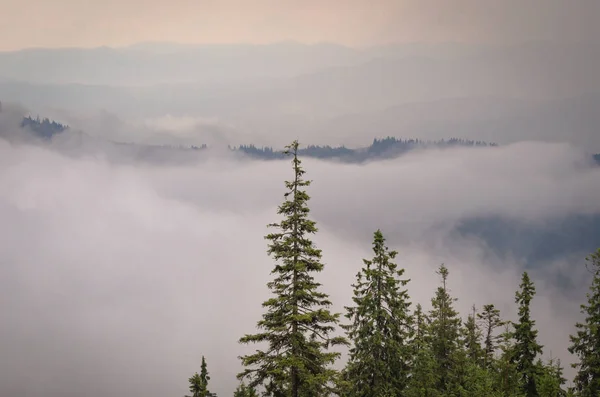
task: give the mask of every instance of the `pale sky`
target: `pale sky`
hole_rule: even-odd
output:
[[[30,47],[72,47],[119,46],[148,41],[167,41],[185,43],[263,43],[291,40],[303,42],[334,42],[350,45],[367,45],[397,42],[486,41],[563,40],[579,40],[599,36],[600,29],[594,25],[600,14],[600,0],[357,0],[47,0],[0,0],[0,50],[12,50]]]

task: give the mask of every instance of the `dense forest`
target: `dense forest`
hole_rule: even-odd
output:
[[[272,296],[262,304],[264,313],[257,323],[258,333],[242,335],[240,344],[258,345],[255,353],[240,357],[243,369],[238,375],[239,385],[233,396],[306,397],[310,396],[379,397],[397,396],[416,397],[548,397],[569,396],[600,397],[600,249],[586,258],[591,283],[587,302],[581,306],[583,321],[575,325],[576,332],[571,336],[569,350],[576,358],[576,376],[568,387],[560,360],[549,358],[538,340],[538,332],[531,307],[537,291],[533,281],[525,271],[514,295],[516,321],[506,321],[492,302],[482,302],[463,317],[455,308],[456,299],[451,293],[452,278],[449,268],[442,263],[436,271],[440,285],[432,292],[431,310],[425,311],[420,304],[413,305],[406,289],[411,280],[404,278],[404,269],[394,261],[397,252],[389,248],[381,230],[374,231],[371,258],[364,259],[353,286],[353,304],[340,313],[331,312],[332,303],[314,276],[323,270],[322,252],[310,239],[319,229],[310,217],[309,196],[305,189],[312,182],[306,179],[299,155],[298,143],[294,142],[284,152],[292,158],[293,178],[285,183],[284,201],[277,210],[282,221],[268,225],[273,230],[265,237],[268,242],[268,254],[275,262],[272,272],[273,279],[266,285]],[[207,365],[203,356],[201,373],[190,377],[190,391],[194,397],[210,395]],[[335,346],[345,346],[350,354],[341,372],[332,366],[342,357]]]

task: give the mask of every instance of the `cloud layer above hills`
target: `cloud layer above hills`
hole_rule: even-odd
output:
[[[274,263],[266,256],[265,225],[277,220],[276,208],[283,198],[283,181],[291,176],[287,162],[246,162],[218,156],[200,164],[174,167],[111,163],[92,156],[69,158],[40,147],[8,144],[0,139],[0,247],[0,314],[0,395],[45,395],[52,397],[123,395],[184,395],[188,376],[198,369],[201,354],[207,356],[214,391],[228,396],[236,385],[237,355],[247,350],[235,343],[243,333],[252,332],[261,312],[260,304],[268,295],[264,284]],[[414,301],[427,305],[439,281],[433,270],[444,261],[451,271],[450,286],[464,315],[472,304],[496,303],[508,318],[514,318],[513,298],[524,263],[519,257],[498,258],[480,241],[450,233],[460,219],[487,214],[534,223],[568,215],[600,213],[600,169],[590,167],[586,153],[566,144],[522,143],[498,148],[414,152],[399,159],[357,166],[306,160],[307,176],[315,182],[310,188],[312,213],[321,230],[314,240],[324,252],[325,272],[319,276],[339,311],[351,298],[350,286],[363,258],[370,257],[371,234],[380,227],[387,236],[389,246],[400,251],[398,261],[413,281],[408,286]],[[539,291],[534,312],[547,353],[569,360],[565,349],[586,283],[582,253],[573,253],[531,270]],[[556,273],[567,274],[576,288],[565,289],[552,283]]]

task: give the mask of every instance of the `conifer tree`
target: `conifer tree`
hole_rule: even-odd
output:
[[[512,354],[512,360],[516,365],[516,369],[519,375],[521,388],[524,393],[527,397],[537,397],[539,394],[537,387],[536,381],[539,374],[539,368],[536,364],[536,357],[542,353],[543,346],[537,342],[537,336],[538,332],[535,328],[535,321],[531,318],[530,307],[531,302],[535,294],[535,287],[527,272],[523,272],[520,290],[516,292],[515,301],[519,306],[518,313],[519,317],[518,322],[514,324],[514,331],[513,336],[515,341],[514,350]]]
[[[577,371],[574,381],[574,389],[580,397],[590,397],[600,395],[600,248],[597,252],[592,254],[586,258],[588,270],[593,274],[593,277],[589,292],[587,294],[587,304],[581,305],[581,313],[585,315],[585,319],[581,322],[576,324],[577,331],[575,335],[570,336],[571,344],[569,348],[569,352],[577,356],[578,360],[573,366]]]
[[[403,288],[410,280],[400,279],[405,271],[392,262],[398,252],[389,250],[385,243],[385,239],[381,231],[377,230],[374,234],[373,247],[374,256],[371,260],[363,259],[364,266],[357,275],[357,280],[354,286],[354,306],[346,307],[347,312],[346,316],[352,323],[343,326],[352,345],[349,351],[349,360],[344,373],[348,384],[350,396],[365,397],[375,397],[387,395],[400,395],[406,387],[409,376],[409,370],[411,355],[408,343],[412,335],[410,305],[407,290]]]
[[[492,367],[496,367],[496,372],[498,377],[497,382],[497,389],[502,392],[504,396],[517,397],[524,397],[525,395],[522,391],[516,364],[512,360],[515,347],[513,337],[513,333],[511,329],[511,324],[505,322],[504,327],[504,331],[499,336],[499,348],[501,352],[499,359],[495,363],[491,363]]]
[[[563,368],[561,367],[560,360],[556,360],[552,358],[546,363],[543,363],[541,359],[538,359],[537,365],[540,370],[537,382],[539,395],[541,397],[565,397],[568,393],[561,387],[566,383],[566,379],[563,376]]]
[[[191,397],[206,397],[209,395],[208,384],[210,377],[208,373],[206,361],[204,356],[202,356],[201,373],[199,374],[196,372],[193,376],[189,378]]]
[[[451,297],[447,285],[447,281],[449,273],[447,267],[442,264],[437,272],[442,278],[442,284],[437,290],[432,302],[432,309],[429,316],[431,320],[430,330],[432,351],[435,361],[438,380],[436,387],[438,391],[444,395],[452,394],[459,388],[462,381],[461,377],[464,367],[464,352],[460,343],[461,321],[457,311],[453,308],[453,304],[456,299]]]
[[[243,382],[235,389],[233,397],[258,397],[258,394],[254,388],[249,387],[244,383]]]
[[[411,341],[412,363],[411,374],[405,394],[406,397],[436,397],[441,395],[435,387],[438,383],[438,374],[436,373],[435,362],[431,348],[431,339],[429,333],[429,320],[421,305],[417,304],[413,314],[414,322],[414,336]]]
[[[278,214],[285,218],[279,223],[269,224],[277,230],[264,237],[270,241],[268,252],[276,262],[273,270],[274,280],[266,284],[274,296],[263,303],[266,310],[258,324],[259,333],[245,336],[240,339],[241,344],[266,343],[265,349],[240,358],[245,369],[237,376],[240,380],[248,378],[250,387],[264,386],[266,395],[277,397],[308,397],[325,395],[333,388],[332,383],[337,377],[337,371],[330,367],[341,354],[337,352],[330,352],[329,348],[334,345],[347,343],[344,337],[330,337],[338,322],[339,314],[332,314],[329,309],[331,305],[327,294],[319,291],[321,284],[315,281],[313,274],[322,271],[324,266],[321,262],[321,252],[308,237],[317,232],[316,223],[308,218],[310,210],[307,205],[310,196],[302,189],[310,185],[310,181],[303,179],[304,172],[298,154],[298,142],[294,141],[285,151],[293,157],[294,180],[286,181],[285,200],[278,210]]]
[[[464,341],[467,357],[470,363],[483,366],[483,353],[481,345],[481,341],[482,333],[476,321],[477,312],[475,306],[473,305],[471,314],[468,317],[464,329]]]
[[[498,341],[501,337],[493,332],[498,328],[506,324],[500,319],[500,311],[492,304],[488,304],[483,307],[482,312],[477,314],[477,316],[483,330],[484,342],[483,340],[484,348],[484,367],[488,368],[493,359],[494,353],[498,347]]]

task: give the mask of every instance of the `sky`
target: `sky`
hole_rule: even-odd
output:
[[[13,50],[31,47],[76,47],[121,46],[150,41],[167,41],[183,43],[268,43],[289,40],[304,42],[333,42],[355,46],[412,42],[516,42],[534,40],[578,41],[598,37],[599,29],[595,21],[600,12],[600,4],[595,0],[526,0],[462,0],[442,1],[424,0],[232,0],[53,0],[0,0],[0,50]]]
[[[291,177],[291,165],[286,162],[248,162],[221,154],[201,163],[176,166],[109,161],[103,154],[58,153],[51,147],[0,140],[0,262],[0,314],[0,395],[61,397],[123,395],[165,396],[185,394],[188,376],[199,370],[201,355],[207,356],[212,390],[223,396],[232,394],[240,366],[237,356],[253,350],[236,343],[243,334],[253,332],[262,312],[260,303],[269,296],[266,283],[274,263],[266,254],[266,225],[279,219],[276,212],[285,191],[283,181]],[[496,304],[505,319],[515,319],[514,293],[525,264],[519,257],[498,257],[481,241],[451,234],[452,226],[465,217],[491,215],[540,224],[563,215],[600,213],[600,169],[586,167],[587,153],[567,143],[522,142],[498,148],[416,152],[394,160],[358,166],[304,160],[307,178],[315,180],[309,189],[311,213],[320,230],[313,239],[324,255],[325,271],[317,277],[339,313],[351,301],[351,284],[364,258],[370,258],[372,232],[381,227],[390,248],[400,251],[396,262],[406,270],[412,302],[428,306],[439,280],[434,271],[443,262],[450,268],[450,288],[464,317],[473,305]],[[531,274],[538,290],[532,311],[545,349],[544,357],[561,357],[569,375],[567,346],[589,279],[582,262],[586,253],[572,253],[542,264]],[[5,135],[15,122],[7,111],[0,116],[0,129]],[[559,274],[574,283],[565,291],[551,282]]]

